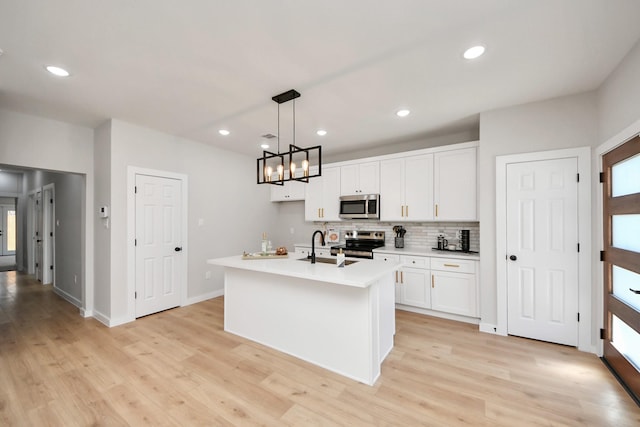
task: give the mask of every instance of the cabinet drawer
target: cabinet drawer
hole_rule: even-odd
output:
[[[402,263],[407,267],[417,268],[430,269],[430,259],[426,257],[412,256],[402,256],[401,259]]]
[[[395,254],[386,254],[374,253],[374,260],[380,260],[387,261],[396,262],[396,263],[400,261],[400,256]]]
[[[475,261],[469,260],[452,259],[440,258],[431,258],[431,270],[445,271],[465,273],[475,273]]]

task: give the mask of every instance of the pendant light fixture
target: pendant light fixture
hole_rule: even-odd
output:
[[[263,152],[263,156],[257,159],[257,184],[264,184],[283,185],[287,181],[297,181],[308,182],[310,178],[321,176],[321,146],[316,146],[308,148],[303,148],[296,146],[295,117],[295,99],[301,97],[300,93],[292,89],[271,98],[278,104],[278,116],[277,153],[270,152],[265,150]],[[282,153],[280,151],[280,104],[284,103],[289,101],[293,101],[293,133],[292,144],[289,144],[289,151]]]

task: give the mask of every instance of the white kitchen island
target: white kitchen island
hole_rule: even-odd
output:
[[[335,264],[311,263],[294,258],[246,260],[239,256],[207,260],[208,263],[225,267],[224,329],[228,332],[247,338],[366,384],[373,385],[379,376],[381,363],[392,349],[395,330],[395,294],[392,273],[401,265],[381,261],[363,260],[339,269]]]

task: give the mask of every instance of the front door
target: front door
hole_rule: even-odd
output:
[[[136,233],[135,260],[136,318],[178,306],[180,305],[181,288],[186,285],[181,282],[183,265],[181,228],[182,214],[181,210],[182,202],[182,182],[178,179],[136,174],[136,195],[135,223]]]
[[[508,334],[568,345],[576,346],[578,342],[578,265],[577,158],[567,158],[507,164],[506,174],[507,220],[507,266]]]
[[[603,190],[604,250],[604,358],[639,401],[640,401],[640,137],[636,137],[603,156],[603,170],[604,186]]]
[[[2,205],[0,208],[0,216],[2,222],[0,226],[0,255],[4,256],[15,255],[16,247],[16,210],[15,205]]]

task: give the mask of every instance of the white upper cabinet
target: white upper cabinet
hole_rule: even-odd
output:
[[[433,153],[416,156],[380,161],[380,220],[385,221],[426,221],[433,220]]]
[[[278,202],[287,201],[304,200],[305,198],[305,188],[307,184],[303,182],[295,181],[288,181],[281,185],[271,185],[271,202]],[[285,171],[285,176],[288,176],[288,171]]]
[[[477,221],[477,202],[476,147],[434,153],[434,220],[441,221]]]
[[[348,195],[369,194],[378,194],[380,191],[380,163],[377,161],[341,166],[340,179],[340,195],[344,196]]]
[[[309,179],[309,183],[305,185],[305,221],[339,221],[340,171],[340,167],[322,167],[322,176]]]

